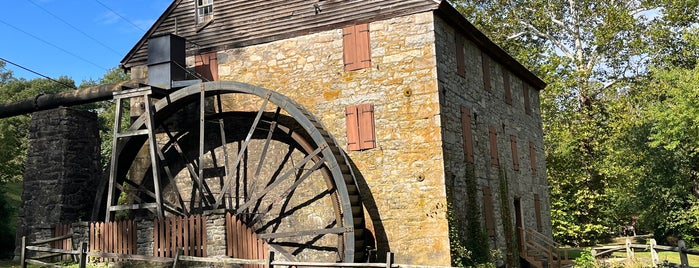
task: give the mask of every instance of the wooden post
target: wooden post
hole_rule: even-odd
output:
[[[272,268],[274,267],[273,263],[274,259],[274,254],[275,254],[271,249],[268,253],[268,257],[267,261],[266,268]]]
[[[26,258],[26,236],[22,236],[21,243],[20,259],[21,265],[22,268],[26,268],[27,267]]]
[[[681,267],[689,267],[687,254],[686,251],[686,244],[684,240],[679,240],[678,243],[680,257]]]
[[[386,268],[391,268],[392,264],[393,266],[394,258],[394,254],[391,252],[387,252],[386,259]]]
[[[631,240],[628,238],[626,238],[625,248],[626,248],[627,257],[629,260],[633,260],[634,258],[634,254],[632,249],[631,248]]]
[[[179,256],[183,254],[183,249],[181,248],[177,248],[173,263],[173,268],[176,268],[178,263],[179,257]]]
[[[657,243],[655,239],[650,239],[650,247],[652,263],[653,266],[656,267],[659,265],[659,257],[657,252],[655,248],[657,245]]]
[[[86,268],[87,254],[87,244],[86,242],[82,242],[80,243],[79,252],[80,250],[79,259],[79,268]]]

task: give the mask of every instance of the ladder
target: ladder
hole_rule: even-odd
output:
[[[158,219],[164,218],[163,203],[160,186],[161,170],[161,164],[159,157],[160,152],[157,143],[154,131],[155,131],[153,97],[161,97],[167,94],[165,90],[148,86],[138,88],[130,89],[115,92],[113,96],[116,103],[112,145],[112,154],[111,158],[105,221],[109,223],[112,212],[135,209],[148,209],[154,211]],[[123,187],[117,183],[119,166],[119,155],[116,154],[117,147],[121,140],[137,136],[147,136],[148,148],[151,162],[155,203],[143,203],[128,205],[117,205],[114,194],[116,187],[123,191]],[[145,128],[134,130],[132,129],[123,131],[121,122],[123,113],[122,100],[131,100],[138,97],[142,97],[144,102]]]

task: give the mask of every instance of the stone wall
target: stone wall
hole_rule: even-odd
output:
[[[437,75],[434,39],[433,14],[429,12],[370,23],[371,68],[348,72],[343,70],[342,29],[337,29],[260,45],[221,51],[217,54],[219,79],[243,82],[277,91],[301,103],[320,119],[325,126],[342,145],[346,145],[345,106],[368,103],[374,104],[375,113],[377,148],[368,150],[347,152],[356,167],[358,181],[367,212],[368,227],[376,238],[379,256],[384,256],[387,251],[395,252],[397,263],[440,265],[450,265],[448,230],[446,218],[446,199],[440,130],[439,101],[437,90]],[[188,58],[189,65],[193,64],[193,59]]]
[[[443,20],[438,18],[435,23],[435,33],[437,41],[437,55],[443,143],[447,184],[453,185],[450,198],[453,202],[455,217],[465,220],[467,211],[467,196],[473,194],[465,191],[467,182],[467,167],[463,149],[461,118],[461,106],[471,110],[472,116],[471,124],[473,136],[475,176],[478,190],[476,200],[483,200],[483,186],[491,187],[494,207],[496,236],[490,238],[490,247],[506,251],[506,239],[501,214],[503,207],[501,202],[499,168],[503,171],[507,181],[507,199],[513,227],[515,218],[514,199],[520,199],[522,209],[521,213],[524,226],[536,229],[536,221],[534,209],[534,193],[539,194],[541,202],[541,214],[544,234],[551,236],[551,225],[543,146],[543,135],[539,105],[539,91],[530,87],[531,114],[525,113],[523,92],[522,87],[524,82],[502,64],[491,61],[490,66],[492,90],[488,92],[484,88],[481,50]],[[465,66],[466,76],[457,75],[456,49],[456,38],[465,39]],[[497,129],[497,141],[499,166],[492,165],[490,161],[489,130],[490,125]],[[503,72],[509,73],[512,96],[511,105],[505,102]],[[514,169],[510,139],[511,134],[516,137],[520,170]],[[532,174],[529,153],[529,142],[534,143],[536,150],[536,174]],[[481,217],[485,213],[483,204],[479,204]],[[484,229],[483,216],[480,221]]]
[[[54,225],[61,223],[71,223],[89,219],[101,172],[100,157],[100,140],[96,114],[67,108],[60,108],[34,113],[30,125],[29,143],[23,183],[22,203],[18,218],[17,238],[18,244],[22,236],[27,236],[30,241],[51,237]]]

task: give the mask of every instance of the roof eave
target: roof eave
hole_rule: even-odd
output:
[[[182,1],[183,0],[174,0],[167,9],[162,13],[158,19],[141,38],[131,49],[120,62],[119,66],[123,69],[130,68],[126,64],[133,56],[145,43],[148,39],[158,28],[167,18]]]
[[[503,49],[492,41],[472,24],[450,4],[445,0],[440,3],[439,7],[435,12],[449,22],[489,55],[508,68],[512,71],[520,75],[522,79],[528,82],[533,87],[539,90],[546,88],[546,83],[510,55]]]

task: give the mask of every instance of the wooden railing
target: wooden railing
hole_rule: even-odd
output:
[[[66,240],[70,240],[73,234],[67,234],[62,236],[41,240],[31,242],[27,241],[26,235],[21,238],[20,261],[21,267],[26,268],[28,263],[30,263],[41,266],[46,266],[50,264],[39,260],[49,257],[66,254],[75,255],[79,256],[78,260],[80,267],[85,267],[87,248],[87,243],[84,242],[80,243],[79,250],[66,249],[43,246],[40,245],[47,245],[54,246],[58,244],[62,246]],[[28,256],[29,251],[49,253],[49,255],[30,257]]]
[[[536,252],[546,257],[549,265],[553,267],[560,267],[563,265],[567,264],[571,261],[569,257],[569,249],[554,241],[550,238],[530,228],[519,228],[519,230],[522,234],[523,244],[522,242],[523,247],[521,250],[520,255],[527,260],[532,260],[534,256],[529,256],[530,252]]]

